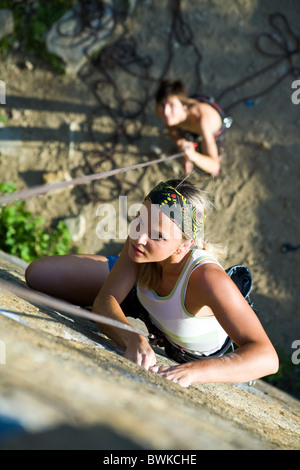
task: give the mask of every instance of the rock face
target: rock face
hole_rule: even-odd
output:
[[[79,7],[75,7],[69,11],[59,20],[53,24],[46,37],[46,42],[49,52],[57,55],[64,61],[67,73],[76,74],[87,61],[94,52],[98,51],[106,45],[116,26],[113,17],[112,2],[109,0],[105,5],[99,17],[99,9],[95,12],[86,13],[85,22],[82,18],[82,13]]]
[[[12,11],[8,9],[0,9],[0,40],[6,36],[13,33],[14,29],[14,20]]]
[[[300,449],[300,405],[298,401],[279,390],[259,380],[253,388],[244,384],[197,384],[185,389],[139,367],[124,359],[113,343],[100,333],[92,321],[68,316],[64,313],[29,302],[1,288],[0,293],[0,449],[149,449],[173,449],[180,450],[215,449]],[[0,254],[1,278],[24,287],[24,264],[19,260]],[[161,351],[157,350],[158,363],[169,363]]]

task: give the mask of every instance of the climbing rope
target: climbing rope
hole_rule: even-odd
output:
[[[102,324],[129,331],[149,338],[153,336],[152,334],[121,322],[105,317],[102,315],[98,315],[81,307],[74,305],[62,300],[31,290],[25,288],[7,281],[0,279],[0,288],[1,288],[29,302],[53,309],[73,316],[91,320],[97,323]],[[10,312],[16,315],[19,312]]]
[[[194,79],[197,91],[201,86],[200,66],[202,59],[202,55],[196,43],[191,27],[185,19],[182,11],[181,0],[171,0],[169,4],[170,12],[170,24],[165,26],[165,31],[168,31],[166,40],[164,44],[165,50],[158,76],[154,76],[152,72],[154,61],[151,56],[139,53],[139,45],[124,19],[124,13],[115,6],[109,5],[105,1],[88,0],[89,8],[97,17],[97,8],[101,14],[107,6],[112,12],[114,28],[118,27],[122,31],[117,40],[103,48],[86,63],[79,72],[79,77],[92,92],[96,100],[96,108],[88,121],[88,130],[91,140],[95,142],[97,150],[85,155],[83,164],[76,169],[74,173],[98,173],[103,163],[109,161],[110,165],[117,167],[116,158],[118,144],[129,145],[137,142],[142,136],[142,132],[147,119],[147,105],[152,102],[158,86],[161,81],[170,71],[174,56],[175,43],[183,47],[190,47],[194,54],[193,62],[195,69]],[[101,145],[94,133],[97,118],[105,113],[110,118],[114,128],[110,136]],[[80,31],[87,29],[96,35],[101,27],[101,22],[91,21],[89,15],[79,15],[77,15],[81,25]],[[91,184],[91,191],[85,196],[96,200],[103,197],[100,190]],[[124,88],[124,83],[128,79],[135,82],[134,96],[128,94],[128,90]],[[124,192],[123,182],[114,177],[110,182]],[[83,10],[85,10],[86,1],[81,3]],[[127,187],[136,184],[127,181]]]
[[[240,80],[231,86],[225,89],[215,100],[220,103],[224,97],[229,93],[269,71],[285,61],[288,63],[288,68],[281,76],[263,90],[249,96],[245,96],[223,107],[228,111],[239,104],[253,101],[268,93],[278,85],[289,75],[296,77],[300,77],[300,64],[296,65],[296,59],[299,59],[300,49],[300,36],[293,31],[285,15],[278,12],[269,15],[269,22],[273,30],[272,32],[266,32],[262,33],[257,36],[255,44],[258,51],[265,56],[274,60],[260,70]]]
[[[158,159],[146,162],[139,163],[131,166],[116,169],[96,174],[87,175],[76,178],[47,185],[42,185],[32,188],[26,189],[16,192],[0,197],[0,206],[16,200],[22,200],[26,199],[30,197],[36,196],[50,192],[70,186],[82,185],[88,183],[92,181],[98,180],[129,171],[172,160],[178,158],[184,154],[182,152],[166,157],[162,157]]]
[[[191,27],[183,17],[180,0],[172,0],[171,5],[171,26],[167,41],[166,58],[159,77],[151,77],[150,70],[152,59],[148,56],[139,55],[136,42],[126,27],[121,37],[113,44],[104,48],[80,71],[79,76],[86,84],[88,79],[92,84],[93,93],[97,100],[98,106],[89,123],[89,130],[92,136],[93,124],[99,112],[106,111],[116,124],[116,129],[110,141],[115,145],[105,154],[108,158],[113,158],[115,149],[120,140],[120,136],[125,137],[130,144],[140,137],[142,126],[145,121],[145,112],[147,104],[152,101],[155,91],[150,89],[150,85],[154,83],[158,84],[166,75],[170,69],[175,41],[182,46],[192,46],[196,58],[194,62],[195,72],[196,92],[199,92],[202,84],[200,72],[200,67],[202,56],[195,42]],[[291,74],[298,78],[300,74],[300,69],[295,62],[300,50],[299,36],[293,32],[285,15],[278,13],[274,13],[268,18],[273,32],[260,34],[256,41],[256,48],[262,54],[274,60],[260,70],[237,82],[223,91],[215,100],[219,102],[232,91],[250,81],[264,74],[277,66],[282,62],[287,61],[289,66],[285,72],[265,89],[250,96],[241,98],[226,106],[226,110],[230,110],[238,104],[245,101],[254,100],[268,93],[286,77]],[[86,163],[91,174],[85,175],[70,180],[23,190],[18,192],[0,197],[0,206],[17,199],[25,199],[69,186],[81,185],[129,171],[145,167],[177,158],[183,154],[179,153],[174,155],[100,173],[96,171],[97,163],[89,159]],[[119,328],[125,329],[149,337],[148,333],[108,318],[89,312],[84,309],[19,286],[0,280],[0,287],[26,300],[77,316]],[[96,35],[95,19],[100,20],[106,5],[103,1],[88,0],[80,3],[80,14],[81,22],[77,31],[78,41],[83,30],[87,28]],[[116,67],[121,68],[124,72],[141,80],[145,87],[144,98],[124,98],[112,74]],[[105,87],[110,87],[114,92],[116,107],[104,101],[101,91]],[[135,126],[135,132],[129,132],[125,121],[129,119],[137,122],[138,118],[141,124]],[[114,10],[113,19],[113,30],[120,23],[120,19]],[[287,245],[282,245],[282,252],[300,248]],[[57,28],[60,34],[65,35],[62,24]],[[134,104],[132,111],[128,105],[130,100]],[[74,47],[80,44],[74,40]]]

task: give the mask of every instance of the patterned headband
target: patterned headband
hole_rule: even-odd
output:
[[[199,210],[191,203],[178,191],[168,184],[161,182],[151,191],[145,199],[158,206],[160,210],[170,218],[182,231],[189,239],[196,239],[203,236],[204,226],[204,211]]]

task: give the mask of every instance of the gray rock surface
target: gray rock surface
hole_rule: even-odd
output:
[[[300,402],[263,381],[258,381],[254,387],[249,387],[245,384],[197,384],[185,389],[139,367],[123,358],[119,349],[97,329],[92,321],[73,317],[27,301],[1,288],[0,293],[0,449],[149,449],[171,449],[182,450],[215,449],[235,450],[242,449],[300,449]],[[0,279],[5,279],[16,285],[24,286],[24,263],[15,258],[0,254]],[[169,363],[161,351],[157,350],[158,363]]]
[[[46,41],[47,49],[52,53],[60,57],[65,63],[67,73],[76,74],[88,60],[92,54],[101,49],[111,41],[116,39],[118,32],[114,20],[111,0],[106,2],[101,16],[92,18],[88,17],[84,19],[80,16],[80,7],[75,7],[67,12],[63,17],[53,24],[46,36]]]
[[[12,34],[14,30],[14,20],[12,11],[8,9],[0,9],[0,40],[6,36]]]

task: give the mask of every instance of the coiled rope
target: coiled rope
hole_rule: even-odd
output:
[[[253,101],[268,93],[283,81],[283,79],[289,75],[293,75],[296,78],[300,76],[300,63],[298,66],[295,59],[299,58],[300,50],[300,36],[293,31],[286,16],[279,12],[275,12],[269,15],[269,23],[273,31],[271,32],[265,32],[258,35],[255,42],[255,46],[260,53],[266,57],[275,59],[273,61],[258,71],[240,80],[224,90],[221,94],[216,97],[216,101],[219,102],[229,93],[260,76],[264,75],[268,71],[275,68],[285,60],[288,64],[287,70],[283,72],[281,76],[263,90],[251,95],[243,97],[231,103],[224,107],[227,112],[240,103],[249,101]]]

